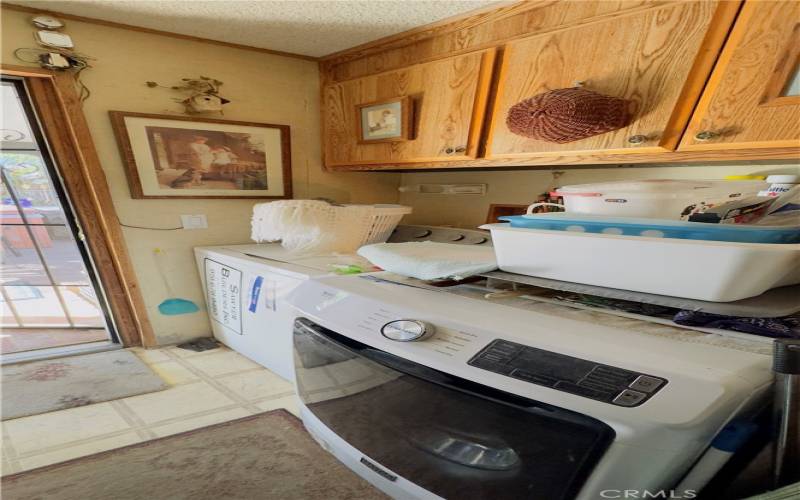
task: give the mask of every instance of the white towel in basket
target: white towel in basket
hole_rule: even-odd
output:
[[[411,208],[398,205],[333,205],[325,201],[315,200],[283,200],[254,205],[251,227],[251,238],[257,242],[280,240],[284,248],[297,253],[314,253],[318,255],[333,253],[352,253],[365,244],[386,241],[403,215],[411,212]]]
[[[384,270],[405,276],[425,280],[432,280],[446,278],[463,279],[473,275],[496,270],[497,264],[493,248],[432,242],[382,243],[364,246],[358,250],[358,254]]]
[[[280,240],[283,247],[299,253],[314,252],[319,254],[333,252],[350,252],[358,248],[364,225],[368,226],[373,207],[368,205],[334,206],[327,202],[316,200],[282,200],[254,206],[251,228],[252,232],[251,237],[256,242]]]

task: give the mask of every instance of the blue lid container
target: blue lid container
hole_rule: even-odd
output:
[[[498,219],[509,222],[512,227],[546,230],[567,231],[616,235],[671,238],[749,243],[800,243],[800,226],[765,226],[741,224],[716,224],[658,219],[604,217],[562,212],[502,217]]]

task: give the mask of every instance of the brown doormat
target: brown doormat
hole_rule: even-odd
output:
[[[301,421],[285,410],[277,410],[194,430],[3,477],[3,500],[185,500],[338,499],[386,499],[383,494],[352,472],[319,446],[304,429]]]

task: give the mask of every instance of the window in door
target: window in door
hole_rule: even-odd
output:
[[[112,322],[87,248],[84,244],[67,196],[62,187],[27,96],[22,80],[2,79],[2,135],[0,145],[0,229],[2,237],[2,258],[0,262],[0,325],[2,329],[0,349],[4,355],[101,341],[117,341]]]

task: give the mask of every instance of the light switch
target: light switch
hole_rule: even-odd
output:
[[[208,227],[206,216],[205,214],[196,214],[192,215],[180,215],[183,229],[189,230],[196,229],[207,229]]]

